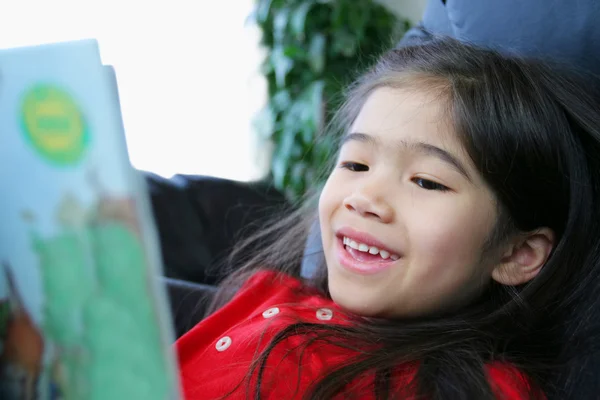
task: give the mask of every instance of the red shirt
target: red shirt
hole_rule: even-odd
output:
[[[346,325],[353,321],[333,301],[313,292],[304,290],[300,280],[263,270],[252,277],[228,304],[201,322],[176,342],[183,390],[186,400],[209,400],[219,398],[231,392],[230,399],[246,399],[248,385],[246,378],[252,361],[270,342],[273,337],[285,327],[298,322],[326,323]],[[275,346],[268,359],[263,377],[261,399],[298,399],[332,367],[357,355],[349,350],[321,342],[302,347],[306,342],[306,337],[299,335],[289,337]],[[526,379],[514,368],[505,364],[494,363],[487,366],[490,383],[498,399],[525,399],[528,387]],[[352,385],[352,393],[360,393],[360,399],[375,399],[369,388],[374,376],[366,376],[359,383]],[[403,368],[402,373],[394,375],[394,388],[411,382],[415,368]],[[249,385],[254,394],[257,372]]]

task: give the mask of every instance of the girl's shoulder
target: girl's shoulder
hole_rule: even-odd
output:
[[[291,276],[291,275],[268,269],[261,269],[256,272],[247,279],[240,289],[241,292],[258,287],[263,287],[269,290],[278,288],[272,285],[277,283],[288,289],[300,289],[304,286],[300,279]]]
[[[343,321],[341,313],[330,299],[306,288],[302,281],[288,275],[266,270],[257,272],[244,283],[231,301],[201,322],[178,340],[175,345],[179,362],[181,382],[186,399],[218,398],[230,392],[238,390],[231,398],[243,397],[244,385],[239,386],[247,377],[257,355],[262,353],[277,334],[288,327],[297,323],[311,323]],[[276,390],[289,390],[286,381],[281,381],[281,376],[294,376],[298,374],[298,366],[305,362],[309,356],[311,360],[300,384],[307,386],[338,353],[315,351],[307,355],[300,346],[302,338],[295,336],[270,352],[268,372],[277,369],[277,373],[268,375],[285,386],[274,386]],[[270,398],[290,398],[284,395]]]
[[[272,320],[269,316],[274,315],[276,309],[279,317],[283,315],[297,317],[300,321],[310,314],[312,309],[326,307],[331,308],[335,307],[332,301],[313,290],[306,287],[302,281],[289,275],[270,270],[260,270],[252,275],[239,289],[233,298],[220,309],[199,323],[177,341],[177,346],[181,356],[187,358],[190,354],[199,352],[203,345],[209,346],[212,342],[218,340],[223,333],[233,328],[240,329],[247,328],[251,325],[258,329]],[[289,323],[290,318],[286,318],[284,322]],[[254,330],[245,329],[249,332]]]
[[[495,361],[486,365],[486,370],[492,390],[498,399],[513,399],[517,400],[522,399],[544,399],[546,398],[540,390],[536,389],[532,381],[520,370],[516,367],[506,362]]]
[[[231,302],[235,302],[241,297],[251,297],[257,301],[265,300],[270,302],[277,301],[284,303],[301,303],[305,305],[312,302],[307,300],[311,298],[320,299],[317,302],[331,303],[331,300],[327,298],[315,288],[309,286],[299,278],[277,271],[266,269],[261,269],[256,272],[246,280],[236,295],[232,298]]]

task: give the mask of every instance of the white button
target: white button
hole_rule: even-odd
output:
[[[262,314],[264,318],[270,318],[274,316],[280,312],[278,311],[280,311],[278,307],[273,307],[263,312],[263,314]]]
[[[331,320],[333,316],[333,312],[330,309],[326,308],[320,308],[322,309],[317,310],[316,315],[317,319],[325,321],[330,320]]]
[[[228,348],[229,348],[232,342],[231,338],[229,336],[225,336],[217,341],[216,346],[216,350],[220,352],[224,351]]]

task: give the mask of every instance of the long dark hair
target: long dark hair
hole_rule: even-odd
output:
[[[326,399],[342,392],[348,383],[367,373],[375,373],[374,393],[377,399],[402,398],[410,393],[429,399],[488,399],[494,396],[486,376],[485,365],[493,361],[509,362],[527,375],[532,381],[531,399],[539,396],[534,387],[565,397],[553,383],[560,376],[563,382],[573,382],[572,376],[561,372],[576,353],[586,346],[594,327],[588,314],[598,294],[600,218],[600,103],[590,83],[582,84],[581,76],[560,72],[544,63],[501,54],[496,51],[474,47],[447,38],[390,51],[348,91],[347,100],[336,117],[341,133],[353,121],[369,94],[381,87],[411,87],[436,94],[445,103],[456,132],[480,173],[495,194],[500,212],[494,239],[497,243],[516,231],[529,232],[541,227],[550,227],[556,233],[556,243],[549,259],[537,277],[525,285],[513,287],[492,283],[477,301],[454,314],[409,320],[366,320],[351,327],[298,323],[279,333],[251,367],[249,374],[257,376],[260,385],[266,361],[272,349],[288,336],[305,335],[308,341],[323,340],[339,346],[362,350],[356,358],[336,367],[311,387],[306,399]],[[313,199],[293,214],[279,220],[247,243],[240,251],[249,255],[245,265],[223,282],[212,310],[224,304],[246,278],[259,268],[274,269],[299,278],[306,236],[315,217],[315,203]],[[403,393],[392,393],[390,378],[392,372],[398,365],[418,365],[414,384]],[[325,265],[321,265],[313,278],[305,279],[306,285],[328,296]],[[278,239],[265,245],[264,240],[270,236]],[[254,388],[255,398],[260,398],[260,388]],[[252,253],[248,250],[257,247],[265,249]]]

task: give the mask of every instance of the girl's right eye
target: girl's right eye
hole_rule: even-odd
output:
[[[365,172],[369,170],[368,166],[364,164],[353,162],[344,162],[340,164],[340,168],[347,169],[354,172]]]

